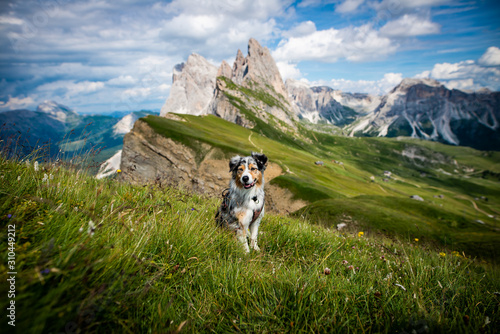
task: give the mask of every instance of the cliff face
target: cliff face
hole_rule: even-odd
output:
[[[197,165],[195,152],[188,147],[171,139],[157,134],[146,122],[138,120],[131,132],[125,135],[121,162],[122,178],[130,183],[142,184],[155,182],[159,184],[179,186],[200,193],[208,193],[213,195],[223,189],[229,180],[224,178],[222,171],[227,169],[226,165],[222,170],[220,165],[209,158],[205,159],[201,164]],[[211,150],[207,144],[204,149]],[[198,172],[203,169],[203,176]]]
[[[289,100],[287,91],[275,62],[267,48],[263,47],[254,39],[250,39],[248,46],[248,54],[245,58],[243,54],[239,49],[232,69],[227,62],[223,61],[217,72],[217,78],[214,95],[208,107],[209,112],[227,120],[248,128],[253,128],[255,124],[254,116],[268,124],[271,116],[284,123],[284,128],[296,129],[295,123],[298,119],[296,115],[296,106]]]
[[[191,54],[186,63],[177,64],[173,69],[172,84],[169,98],[166,101],[161,110],[160,116],[164,116],[168,113],[175,113],[199,115],[207,113],[206,108],[213,95],[215,86],[215,80],[217,72],[217,67],[208,62],[204,57],[196,54]]]
[[[138,120],[135,124],[133,130],[125,135],[121,160],[121,180],[135,184],[156,184],[160,186],[170,185],[176,187],[180,187],[193,192],[210,196],[220,196],[222,191],[228,187],[231,176],[229,169],[229,160],[224,158],[225,154],[219,149],[202,142],[197,143],[204,155],[201,159],[194,150],[189,147],[155,132],[144,120]],[[270,162],[265,172],[266,190],[266,210],[281,213],[296,211],[308,203],[298,200],[292,200],[293,195],[288,190],[269,184],[269,181],[283,173],[281,167],[274,162]]]

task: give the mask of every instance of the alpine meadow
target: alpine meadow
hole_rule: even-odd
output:
[[[496,1],[390,0],[249,0],[61,1],[8,0],[0,5],[0,155],[0,333],[371,333],[404,334],[433,333],[500,333],[500,7]]]

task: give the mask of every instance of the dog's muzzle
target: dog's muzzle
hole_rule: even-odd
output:
[[[244,184],[244,188],[247,189],[248,189],[252,188],[255,184],[257,182],[253,181],[252,183],[248,184]]]
[[[249,183],[246,182],[248,182],[250,178],[248,178],[250,177],[246,175],[242,177],[242,182],[245,189],[249,189],[253,187],[255,185],[256,181],[255,179],[252,183],[247,184]]]

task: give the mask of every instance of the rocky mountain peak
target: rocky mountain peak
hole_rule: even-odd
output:
[[[232,76],[232,70],[229,64],[224,60],[223,60],[219,68],[217,73],[217,77],[222,76],[229,78],[233,77]]]
[[[404,78],[399,85],[398,85],[392,90],[395,91],[401,91],[406,92],[410,88],[417,85],[423,85],[431,87],[439,87],[443,86],[441,83],[436,80],[428,78]]]
[[[248,55],[246,58],[246,68],[243,68],[244,71],[243,76],[243,80],[251,80],[255,82],[259,82],[264,84],[268,84],[279,94],[283,96],[287,96],[287,92],[280,73],[276,64],[268,49],[260,45],[257,40],[250,38],[248,45]]]
[[[217,67],[212,64],[200,55],[193,53],[188,58],[186,62],[176,65],[173,70],[172,85],[169,96],[162,108],[160,115],[164,116],[168,113],[187,113],[197,115],[203,114],[213,94],[215,87],[215,83],[217,72]]]

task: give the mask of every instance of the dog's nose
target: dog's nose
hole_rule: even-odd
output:
[[[242,181],[244,182],[248,182],[249,178],[246,174],[245,176],[242,177]]]

